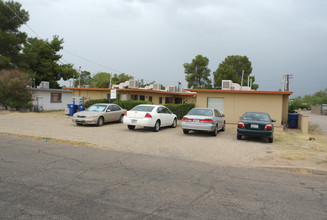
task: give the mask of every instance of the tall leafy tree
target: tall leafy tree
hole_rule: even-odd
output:
[[[36,85],[39,85],[41,81],[50,81],[50,88],[60,88],[59,84],[56,82],[62,78],[65,80],[75,77],[78,75],[72,64],[59,63],[62,56],[57,53],[63,48],[63,40],[56,36],[55,35],[51,41],[34,38],[28,38],[27,42],[24,45],[23,54],[23,58],[24,62],[21,66],[24,70],[30,73],[31,77],[35,79]]]
[[[9,107],[17,109],[15,110],[19,110],[22,108],[26,107],[30,107],[30,103],[32,96],[30,92],[27,88],[27,84],[28,86],[30,81],[29,79],[29,75],[17,69],[14,69],[10,70],[4,70],[0,71],[0,104],[2,104],[7,110],[8,108]]]
[[[188,83],[188,88],[212,88],[211,84],[212,82],[210,78],[209,80],[211,70],[208,68],[209,60],[208,58],[201,55],[197,55],[192,61],[191,63],[184,63],[184,68],[185,78]]]
[[[4,2],[3,0],[0,0],[0,69],[14,68],[18,67],[21,61],[21,52],[23,45],[26,41],[27,36],[26,33],[19,31],[19,28],[29,20],[29,16],[28,12],[23,9],[21,4],[17,2],[11,1]]]
[[[90,87],[93,88],[109,88],[110,86],[110,82],[111,74],[109,73],[104,72],[100,72],[93,76],[91,82]]]
[[[124,73],[122,73],[118,75],[116,74],[115,73],[112,77],[112,85],[116,85],[120,83],[125,82],[134,78],[134,77]]]
[[[75,76],[76,79],[74,83],[75,87],[89,85],[89,84],[91,81],[91,73],[87,71],[81,71],[80,75],[78,72],[77,76]]]
[[[243,81],[243,85],[247,85],[248,80],[248,76],[251,74],[252,70],[252,65],[247,56],[232,55],[225,58],[225,60],[221,63],[219,65],[216,71],[213,72],[214,78],[214,86],[217,87],[221,87],[222,81],[223,80],[231,80],[235,83],[241,84],[242,75],[242,71],[244,71]],[[259,85],[255,84],[251,84],[253,89],[257,89]],[[250,79],[252,79],[252,83],[255,81],[255,77],[251,75]]]

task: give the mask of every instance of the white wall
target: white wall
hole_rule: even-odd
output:
[[[52,91],[50,90],[34,90],[33,93],[32,98],[33,102],[33,106],[38,106],[38,110],[40,111],[41,110],[49,111],[54,110],[65,110],[66,107],[67,109],[67,104],[72,104],[72,92],[67,92],[67,89],[65,92],[61,92],[57,90]],[[61,93],[61,103],[51,103],[51,93]]]

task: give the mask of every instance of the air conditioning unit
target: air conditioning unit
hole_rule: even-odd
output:
[[[176,87],[174,86],[169,86],[168,89],[165,89],[169,92],[176,92]],[[167,87],[166,86],[166,88],[167,88]]]
[[[161,90],[161,84],[155,83],[153,85],[153,90]]]
[[[72,97],[72,104],[79,105],[85,104],[84,103],[84,97]]]
[[[130,80],[129,83],[129,88],[138,88],[138,81],[136,80]]]
[[[41,81],[41,82],[38,88],[45,89],[49,89],[49,82],[45,81]]]
[[[232,80],[222,80],[222,90],[231,90],[232,88],[232,84],[233,84]]]

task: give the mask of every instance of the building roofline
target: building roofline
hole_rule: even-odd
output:
[[[184,89],[187,91],[199,93],[203,92],[214,93],[224,93],[241,94],[266,94],[283,95],[291,95],[294,93],[290,91],[264,91],[246,90],[226,90],[208,89]]]
[[[165,94],[175,95],[186,96],[192,96],[197,94],[194,92],[189,92],[185,93],[179,92],[171,92],[158,90],[154,90],[135,88],[129,88],[127,89],[115,89],[119,92],[125,92],[123,91],[130,92],[143,92],[148,93]],[[74,90],[89,91],[105,91],[109,92],[113,89],[111,88],[69,88],[65,87],[64,89]]]
[[[28,88],[29,90],[38,91],[47,91],[58,92],[62,92],[71,93],[72,91],[73,90],[61,89],[51,89],[37,88]]]

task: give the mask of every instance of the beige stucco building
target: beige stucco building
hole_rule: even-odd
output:
[[[117,100],[138,100],[149,101],[155,104],[171,104],[192,103],[196,103],[196,93],[192,92],[170,92],[159,90],[152,90],[132,88],[130,89],[116,89],[117,95]],[[73,91],[73,96],[84,97],[85,101],[93,99],[110,99],[110,94],[112,89],[106,88],[65,88]]]
[[[229,90],[195,89],[187,89],[188,91],[197,92],[196,107],[210,107],[215,108],[225,114],[226,122],[231,123],[237,123],[239,119],[244,113],[248,111],[265,112],[269,113],[272,119],[276,120],[275,126],[282,126],[282,121],[287,122],[288,116],[288,111],[289,97],[293,92],[264,91],[240,90]]]

